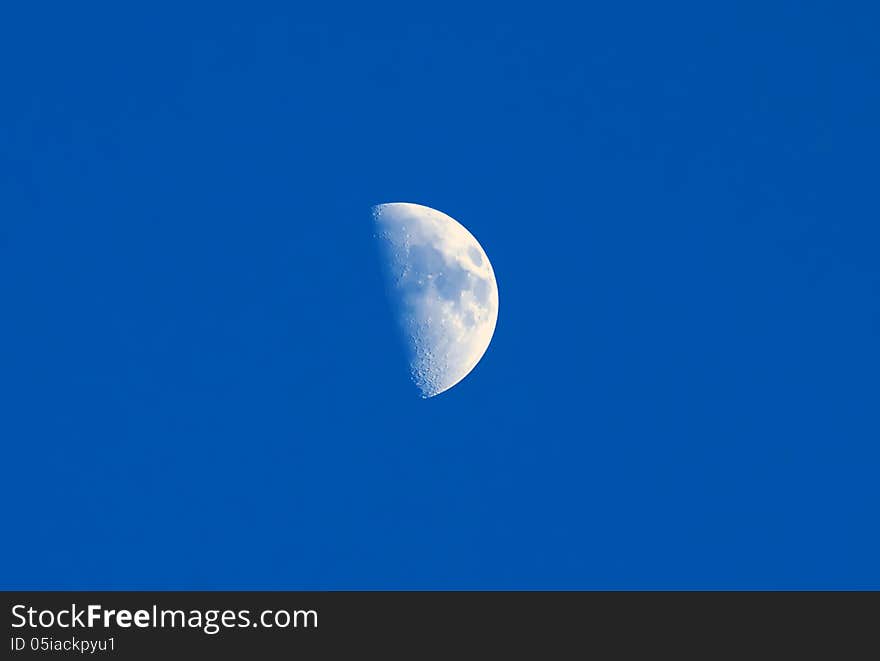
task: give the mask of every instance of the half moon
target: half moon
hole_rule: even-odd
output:
[[[387,203],[373,207],[376,235],[383,253],[392,301],[397,309],[399,322],[408,348],[411,377],[425,399],[450,389],[471,372],[487,350],[497,323],[499,300],[496,278],[486,253],[471,233],[453,218],[432,208],[412,203]]]

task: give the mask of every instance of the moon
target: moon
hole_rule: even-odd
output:
[[[389,290],[409,352],[409,366],[412,379],[424,399],[433,397],[453,387],[472,371],[487,350],[496,328],[499,305],[497,281],[488,257],[479,243],[465,227],[449,216],[432,208],[412,203],[386,203],[372,207],[375,235],[379,242],[389,283]]]

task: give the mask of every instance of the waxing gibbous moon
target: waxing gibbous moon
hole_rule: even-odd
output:
[[[372,207],[375,230],[383,255],[383,264],[389,277],[389,289],[409,351],[411,378],[425,399],[450,389],[470,373],[483,356],[492,338],[497,322],[499,299],[496,278],[486,253],[471,233],[453,218],[432,208],[412,203],[387,203]]]

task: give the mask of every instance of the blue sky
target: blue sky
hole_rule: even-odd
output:
[[[879,587],[880,279],[877,179],[880,103],[877,9],[869,3],[633,3],[587,6],[385,7],[311,14],[288,3],[272,5],[4,7],[0,19],[0,346],[0,434],[2,445],[0,584],[7,588],[830,588]],[[371,240],[371,205],[405,200],[435,207],[459,220],[480,240],[496,271],[502,304],[494,341],[472,374],[446,394],[422,401],[409,381]]]

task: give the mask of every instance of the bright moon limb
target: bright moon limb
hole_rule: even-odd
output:
[[[397,307],[399,320],[408,347],[411,375],[423,398],[432,397],[449,389],[469,374],[483,356],[492,338],[497,321],[499,302],[496,278],[486,253],[467,229],[452,218],[432,208],[412,203],[387,203],[373,207],[376,234],[382,248],[393,301]]]

